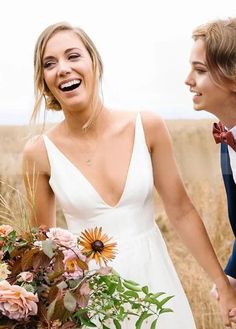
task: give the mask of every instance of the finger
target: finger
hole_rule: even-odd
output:
[[[236,317],[231,317],[233,318],[230,318],[231,323],[232,323],[236,324]],[[235,327],[234,326],[234,328],[235,328]]]
[[[234,308],[230,310],[229,315],[230,319],[230,321],[232,317],[236,317],[236,308]]]
[[[228,313],[222,311],[222,315],[224,326],[231,328],[232,328],[231,323],[231,318],[229,321],[229,317]]]

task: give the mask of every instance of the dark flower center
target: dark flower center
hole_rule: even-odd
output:
[[[103,242],[100,240],[96,240],[92,243],[91,247],[92,246],[93,251],[96,251],[101,252],[103,250],[104,246]]]

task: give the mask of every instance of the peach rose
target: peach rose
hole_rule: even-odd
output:
[[[86,256],[82,255],[82,254],[79,249],[76,249],[73,251],[69,249],[70,250],[65,250],[63,251],[64,255],[64,259],[63,260],[65,272],[64,275],[67,278],[73,278],[75,279],[83,277],[83,271],[79,266],[78,262],[78,258],[85,262],[86,260]]]
[[[77,243],[77,239],[72,233],[67,230],[60,228],[50,228],[48,233],[47,231],[47,237],[54,241],[58,244],[69,248],[73,248],[76,247]]]
[[[7,236],[7,235],[13,231],[13,229],[10,225],[6,225],[2,224],[4,225],[0,225],[0,236],[3,237]]]
[[[19,321],[22,320],[26,320],[30,316],[36,315],[38,311],[38,307],[36,303],[38,302],[38,297],[32,293],[27,291],[22,287],[15,285],[11,285],[5,280],[0,282],[0,312],[5,316],[11,319]]]

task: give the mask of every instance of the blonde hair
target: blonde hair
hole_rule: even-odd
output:
[[[215,82],[221,85],[226,82],[236,82],[236,18],[229,18],[224,20],[220,19],[209,22],[194,29],[192,36],[195,41],[200,38],[204,41],[206,49],[206,63],[208,67],[210,73]]]
[[[43,73],[43,66],[42,62],[46,46],[48,41],[57,33],[63,31],[71,31],[75,33],[80,39],[83,43],[91,58],[95,78],[94,81],[93,90],[94,92],[92,102],[93,111],[92,114],[86,123],[85,123],[83,128],[88,128],[93,121],[96,115],[96,100],[97,102],[96,96],[98,92],[98,86],[102,79],[103,71],[103,64],[99,53],[96,47],[93,42],[90,38],[81,28],[72,26],[66,22],[61,22],[48,26],[40,35],[36,43],[34,53],[34,79],[35,101],[34,107],[31,118],[33,120],[35,120],[40,110],[40,106],[44,100],[45,105],[45,109],[58,111],[62,110],[61,105],[50,91],[47,86],[44,80]]]

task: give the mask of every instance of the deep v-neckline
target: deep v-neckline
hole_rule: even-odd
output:
[[[46,138],[47,140],[52,146],[63,158],[68,164],[76,170],[76,171],[83,179],[97,197],[107,208],[111,208],[112,209],[116,208],[120,206],[124,197],[125,193],[127,189],[129,179],[135,152],[136,143],[137,137],[137,130],[138,114],[136,117],[135,124],[134,137],[132,149],[128,166],[125,180],[122,192],[119,199],[115,205],[111,205],[106,202],[104,198],[97,190],[87,177],[81,170],[81,169],[76,166],[51,140],[47,135],[43,134],[43,136],[44,140]],[[52,177],[52,172],[51,175]]]

